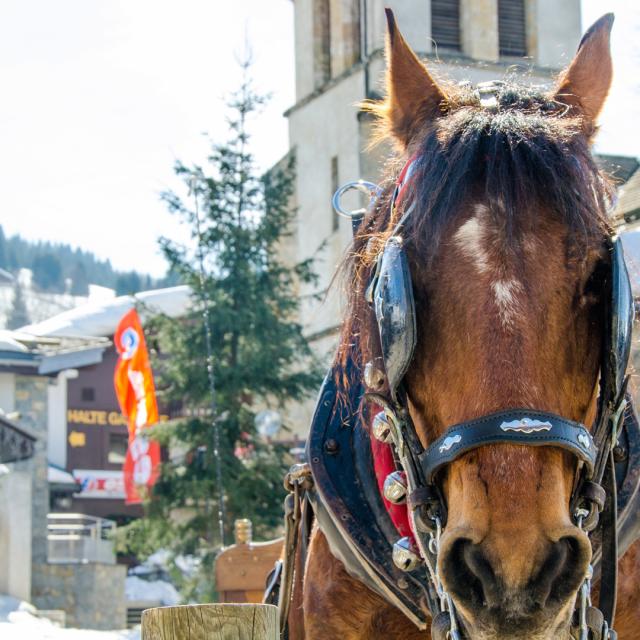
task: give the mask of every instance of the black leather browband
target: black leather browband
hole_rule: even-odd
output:
[[[592,474],[597,452],[591,435],[585,426],[551,413],[521,409],[510,410],[496,413],[450,427],[444,435],[434,442],[418,457],[427,482],[431,484],[440,469],[465,454],[479,447],[494,444],[511,444],[527,446],[549,446],[562,448],[577,456],[586,465],[588,477]]]

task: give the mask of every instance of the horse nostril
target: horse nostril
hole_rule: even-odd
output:
[[[494,567],[480,544],[475,544],[465,537],[452,540],[442,548],[440,570],[447,589],[454,600],[472,610],[483,608],[502,610],[507,613],[517,604],[519,615],[531,615],[547,606],[561,606],[574,596],[585,575],[590,558],[589,542],[581,534],[570,534],[549,545],[538,570],[516,590],[505,585],[501,576],[505,567],[501,565]],[[523,548],[520,553],[528,553]]]
[[[533,600],[542,607],[555,604],[561,605],[576,592],[584,578],[590,559],[590,552],[588,543],[580,535],[568,535],[553,543],[542,566],[530,585],[530,592]]]
[[[454,599],[471,607],[478,607],[491,606],[497,604],[495,584],[495,575],[491,566],[478,545],[467,539],[462,538],[452,542],[445,551],[442,558],[441,570],[446,582],[448,590]]]

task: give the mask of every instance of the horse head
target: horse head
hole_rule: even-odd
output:
[[[394,208],[385,197],[356,245],[350,324],[345,327],[345,341],[356,331],[368,345],[364,294],[379,247],[389,238],[403,213],[412,208],[402,223],[416,310],[416,348],[403,380],[408,410],[423,447],[444,435],[450,426],[516,407],[554,414],[588,426],[596,419],[604,327],[604,285],[611,258],[606,210],[611,198],[610,187],[593,160],[589,147],[613,74],[608,42],[613,18],[605,15],[585,34],[576,56],[550,92],[505,81],[493,87],[487,98],[472,87],[437,81],[409,48],[388,11],[387,99],[368,106],[379,119],[381,131],[395,142],[402,164],[414,159],[415,168],[401,202]],[[585,577],[592,554],[588,536],[575,524],[570,504],[576,476],[577,458],[561,448],[503,443],[476,448],[447,465],[437,477],[449,513],[438,556],[438,574],[454,603],[466,636],[472,639],[566,638],[578,589]],[[545,423],[533,420],[505,427],[508,431],[546,429]],[[453,439],[442,444],[445,449],[457,443]]]

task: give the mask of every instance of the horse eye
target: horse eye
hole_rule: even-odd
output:
[[[599,302],[602,296],[606,282],[609,266],[604,260],[598,260],[591,273],[585,283],[582,291],[581,300],[584,304],[595,304]]]

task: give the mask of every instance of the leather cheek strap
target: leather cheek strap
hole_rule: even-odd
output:
[[[542,446],[559,447],[572,453],[585,464],[588,478],[592,475],[597,452],[591,435],[585,426],[551,413],[521,409],[512,409],[508,411],[491,414],[478,419],[458,424],[449,428],[444,435],[434,442],[418,457],[427,483],[432,484],[439,470],[468,452],[483,446],[497,444],[507,444],[527,446]]]

